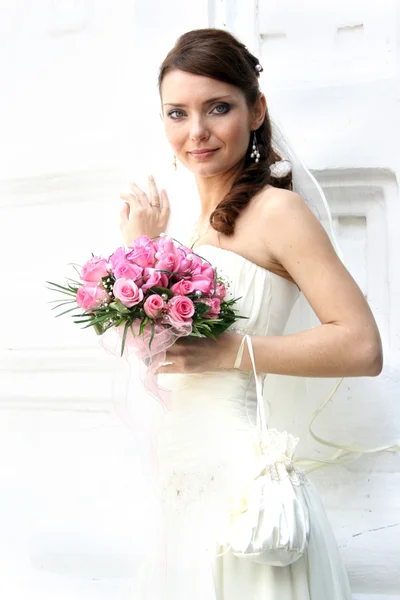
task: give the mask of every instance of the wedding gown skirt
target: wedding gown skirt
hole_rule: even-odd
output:
[[[301,486],[310,511],[311,529],[308,551],[292,565],[280,567],[257,564],[233,555],[227,545],[218,547],[219,543],[229,544],[229,514],[236,499],[240,498],[254,474],[253,438],[256,421],[256,396],[254,374],[233,369],[195,374],[159,375],[160,384],[172,390],[173,409],[166,414],[158,437],[158,453],[161,506],[159,516],[153,520],[158,523],[145,552],[134,598],[140,600],[351,600],[351,593],[347,576],[333,533],[317,491],[309,480]],[[256,335],[281,335],[299,292],[294,284],[232,252],[208,245],[195,248],[196,252],[211,262],[230,280],[229,297],[241,297],[237,304],[238,313],[249,317],[247,321],[241,320],[231,330]]]

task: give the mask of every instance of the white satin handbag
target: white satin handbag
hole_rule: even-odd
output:
[[[244,495],[237,504],[241,507],[232,516],[233,532],[230,542],[230,550],[235,556],[258,563],[276,566],[286,566],[296,561],[308,547],[310,532],[310,518],[304,488],[308,483],[305,475],[293,467],[293,455],[299,439],[286,432],[281,432],[267,427],[263,399],[261,378],[256,371],[253,350],[250,335],[244,335],[235,363],[235,369],[240,365],[245,341],[247,342],[256,381],[257,405],[257,426],[255,447],[257,470],[257,474]]]

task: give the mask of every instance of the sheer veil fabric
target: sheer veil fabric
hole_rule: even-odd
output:
[[[217,600],[215,581],[209,567],[209,554],[204,550],[209,547],[210,526],[218,515],[218,511],[206,521],[207,527],[202,527],[201,513],[190,511],[169,523],[164,513],[158,485],[159,473],[159,462],[157,456],[157,446],[159,435],[168,413],[160,402],[144,389],[134,357],[128,355],[125,359],[116,359],[115,366],[113,400],[118,414],[131,430],[135,438],[143,477],[138,483],[138,496],[143,514],[143,537],[140,541],[142,559],[136,583],[134,596],[140,600],[180,600],[189,597],[195,599],[184,585],[190,581],[190,589],[197,590],[196,600]],[[322,435],[317,437],[309,428],[314,414],[317,418],[318,431],[324,431],[324,415],[322,401],[335,393],[342,379],[326,378],[309,378],[267,374],[264,379],[263,392],[266,412],[269,427],[287,431],[300,438],[295,465],[306,473],[327,464],[355,458],[364,452],[356,447],[337,444],[334,439],[324,440]],[[330,209],[321,187],[296,154],[273,113],[272,116],[273,145],[284,161],[289,161],[293,175],[293,189],[302,196],[324,227],[339,257],[343,259],[334,231]],[[304,296],[300,293],[290,314],[284,334],[302,331],[316,326],[320,323]],[[116,341],[111,335],[104,345],[112,352],[118,356]],[[179,533],[171,530],[179,521]],[[371,450],[399,449],[394,446]],[[171,560],[170,556],[179,557],[179,562]],[[203,514],[207,513],[207,505],[203,505]]]
[[[339,442],[335,434],[328,436],[316,432],[332,430],[332,411],[328,415],[324,410],[330,402],[341,389],[343,378],[318,378],[277,375],[268,374],[264,382],[264,398],[269,410],[269,426],[282,428],[281,424],[287,421],[288,411],[291,416],[291,433],[300,437],[298,457],[294,464],[307,473],[326,466],[350,462],[363,455],[383,451],[396,452],[400,450],[400,445],[386,445],[373,448],[364,448],[356,443]],[[283,159],[291,164],[293,179],[293,190],[302,197],[323,226],[340,260],[345,264],[343,253],[336,235],[330,208],[321,186],[297,154],[274,111],[270,107],[273,145]],[[283,333],[288,334],[306,330],[318,326],[320,322],[304,295],[300,293]]]

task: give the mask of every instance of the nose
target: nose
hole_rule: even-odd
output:
[[[190,136],[191,140],[195,141],[202,140],[209,140],[210,134],[204,118],[200,116],[197,117],[193,117],[191,121],[190,128]]]

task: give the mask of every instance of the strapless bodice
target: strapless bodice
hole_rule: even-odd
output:
[[[237,298],[235,309],[238,315],[248,317],[237,321],[226,331],[234,333],[264,336],[282,334],[293,306],[299,294],[299,289],[296,284],[270,271],[234,252],[211,245],[201,245],[193,249],[197,254],[208,261],[216,268],[218,273],[228,280],[227,299]],[[223,404],[223,398],[229,403],[231,415],[235,415],[246,423],[255,422],[256,404],[255,382],[253,372],[235,369],[231,369],[189,374],[166,374],[158,376],[160,384],[167,389],[172,389],[174,410],[186,413],[193,405],[195,396],[203,397],[209,395],[211,389],[220,398],[213,410],[217,412]]]
[[[235,308],[238,314],[248,317],[247,319],[241,319],[231,326],[229,330],[252,335],[282,335],[293,306],[299,294],[299,289],[296,284],[272,272],[232,251],[211,245],[199,245],[194,250],[196,254],[209,261],[222,276],[226,276],[230,283],[228,290],[227,299],[238,298]]]

